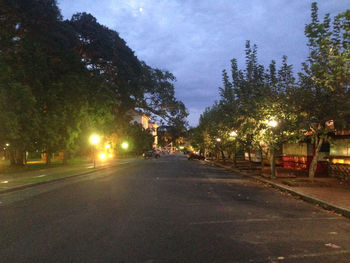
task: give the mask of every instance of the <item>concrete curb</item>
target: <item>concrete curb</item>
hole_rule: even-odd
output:
[[[296,196],[305,201],[319,206],[327,210],[333,211],[342,215],[346,217],[350,218],[350,209],[344,208],[328,202],[300,192],[290,187],[279,184],[267,179],[258,176],[252,175],[247,172],[243,172],[237,169],[231,167],[216,163],[206,160],[206,162],[208,162],[220,167],[236,172],[242,175],[247,176],[254,179],[258,181],[269,185],[270,186],[280,190],[291,194],[294,196]]]
[[[90,174],[104,170],[108,168],[111,168],[119,165],[124,163],[120,163],[116,164],[99,168],[95,168],[92,170],[75,174],[65,177],[55,179],[41,182],[35,183],[26,184],[17,186],[2,190],[0,190],[0,195],[2,194],[9,193],[22,190],[33,187],[47,184],[54,183],[59,181],[63,181],[77,177],[82,176],[88,175]]]

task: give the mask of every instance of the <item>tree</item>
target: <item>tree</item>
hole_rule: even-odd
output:
[[[329,139],[329,133],[332,132],[332,126],[326,124],[335,123],[338,129],[342,129],[349,125],[348,119],[350,111],[350,67],[349,63],[350,53],[350,29],[349,25],[350,15],[350,10],[340,14],[335,17],[332,25],[329,14],[325,15],[323,22],[319,22],[317,4],[312,2],[311,15],[311,23],[306,25],[305,30],[305,34],[308,39],[309,55],[307,61],[303,63],[303,72],[299,74],[300,80],[300,86],[302,93],[300,104],[305,116],[304,123],[304,128],[308,128],[311,133],[311,138],[315,145],[314,155],[309,170],[309,177],[313,179],[315,174],[318,158],[318,154],[323,143]]]
[[[38,133],[37,133],[39,125],[38,116],[37,112],[34,106],[35,104],[35,99],[31,93],[29,87],[19,83],[7,81],[5,83],[1,77],[1,83],[4,83],[0,88],[0,113],[0,144],[2,145],[9,144],[9,149],[11,165],[15,165],[20,166],[25,164],[25,150],[32,149],[35,147],[35,141],[38,137]]]
[[[188,114],[183,103],[175,98],[175,92],[173,83],[176,79],[170,72],[151,68],[144,62],[139,61],[132,50],[127,46],[124,40],[120,38],[117,32],[99,24],[91,14],[79,13],[74,15],[68,23],[72,25],[76,31],[80,40],[79,44],[76,48],[82,57],[85,64],[93,76],[101,78],[113,98],[118,101],[118,105],[116,109],[119,115],[123,115],[132,108],[143,109],[147,114],[158,116],[168,122],[172,122],[178,125],[180,121],[186,126],[185,118]]]
[[[169,72],[149,67],[138,59],[117,32],[99,24],[93,16],[85,13],[78,13],[69,21],[63,21],[55,0],[5,0],[0,2],[0,92],[3,105],[11,105],[13,99],[21,100],[16,104],[18,108],[9,107],[4,109],[3,119],[12,120],[2,129],[10,131],[12,135],[6,135],[0,143],[6,143],[10,139],[19,141],[11,144],[13,150],[19,152],[31,150],[39,150],[45,152],[47,164],[50,163],[52,153],[63,150],[66,157],[75,152],[81,152],[86,146],[87,137],[98,129],[101,134],[110,135],[116,133],[116,124],[121,124],[125,130],[129,127],[126,112],[134,107],[164,119],[178,130],[183,130],[186,125],[187,112],[183,103],[175,98],[174,85],[175,77]],[[19,109],[27,111],[21,115],[33,118],[33,122],[24,129],[25,123],[21,118],[10,117],[19,113]],[[25,131],[22,136],[18,137],[17,133]]]

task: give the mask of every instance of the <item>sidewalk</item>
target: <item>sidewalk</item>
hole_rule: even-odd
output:
[[[60,167],[43,169],[24,172],[12,174],[0,175],[0,194],[11,192],[24,189],[35,186],[59,181],[68,179],[74,177],[90,174],[99,171],[103,170],[110,167],[129,162],[137,158],[129,158],[127,159],[121,159],[113,160],[108,162],[100,163],[94,168],[92,163],[77,165],[69,165]]]
[[[350,218],[350,182],[343,182],[335,178],[325,177],[320,178],[316,177],[312,183],[306,176],[297,176],[290,171],[279,167],[277,167],[277,179],[271,179],[268,171],[269,167],[266,167],[262,174],[260,166],[252,164],[251,168],[248,162],[239,162],[236,168],[232,167],[232,163],[223,163],[207,160],[216,165],[239,173],[243,175],[248,176],[256,180],[267,184],[283,191],[285,191],[306,201],[320,206],[328,210],[331,210]]]

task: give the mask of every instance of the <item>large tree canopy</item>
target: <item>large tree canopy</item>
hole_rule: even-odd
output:
[[[33,148],[45,151],[48,162],[52,153],[58,151],[73,152],[84,145],[84,141],[89,133],[98,129],[100,133],[111,134],[115,132],[117,124],[128,129],[128,119],[125,113],[131,109],[140,109],[173,125],[185,126],[187,113],[183,103],[176,99],[173,84],[175,77],[169,72],[152,68],[138,59],[117,32],[99,24],[92,15],[84,13],[75,14],[69,21],[63,21],[55,0],[2,0],[0,4],[0,96],[3,109],[1,119],[7,123],[1,127],[0,144],[10,144],[11,152],[18,157],[14,158],[13,164],[23,163],[23,153]],[[20,113],[27,118],[18,116]]]
[[[303,66],[303,71],[299,74],[299,80],[295,79],[292,70],[292,66],[287,63],[287,56],[282,57],[282,66],[277,70],[275,60],[266,68],[258,63],[256,46],[251,46],[249,41],[246,42],[245,59],[245,69],[239,70],[235,59],[231,59],[231,79],[225,69],[223,73],[223,87],[219,89],[220,101],[204,111],[200,119],[199,125],[193,132],[194,143],[199,147],[214,151],[222,150],[218,146],[230,151],[233,146],[228,143],[233,139],[228,136],[230,131],[235,131],[236,139],[243,148],[249,152],[251,147],[262,150],[262,145],[269,148],[271,155],[284,142],[292,142],[309,139],[305,136],[310,135],[315,145],[315,151],[309,172],[310,177],[314,176],[318,158],[317,156],[323,142],[330,139],[329,134],[334,131],[333,122],[338,130],[349,127],[350,119],[350,10],[337,15],[332,22],[328,13],[324,18],[323,22],[319,22],[317,4],[313,2],[311,10],[311,23],[305,26],[305,34],[308,39],[309,55]],[[220,138],[220,144],[215,142],[215,138]]]

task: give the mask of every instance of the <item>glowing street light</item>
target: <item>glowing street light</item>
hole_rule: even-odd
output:
[[[268,126],[273,128],[278,126],[278,122],[275,120],[269,120],[267,123]]]
[[[276,178],[276,170],[275,165],[276,167],[275,158],[275,150],[272,144],[270,147],[270,161],[271,175],[271,179],[272,179]],[[267,124],[269,127],[274,128],[278,126],[278,122],[276,120],[272,119],[268,121]],[[273,130],[272,131],[273,133]]]
[[[104,153],[100,153],[99,157],[101,157],[99,158],[103,160],[106,159],[107,155]]]
[[[236,167],[237,163],[236,153],[237,149],[236,151],[237,147],[237,142],[236,138],[238,135],[236,131],[232,131],[229,135],[231,135],[229,136],[235,138],[234,143],[234,167]]]
[[[100,140],[100,138],[98,136],[94,135],[90,137],[90,142],[94,145],[98,144]]]
[[[232,131],[230,134],[231,137],[237,137],[237,132],[236,131]]]
[[[126,142],[123,142],[121,145],[121,147],[125,150],[127,150],[129,146],[130,145]]]
[[[95,151],[96,145],[100,142],[100,138],[96,135],[94,135],[90,137],[90,142],[92,143],[93,147],[93,159],[94,169],[96,166],[96,162]]]

